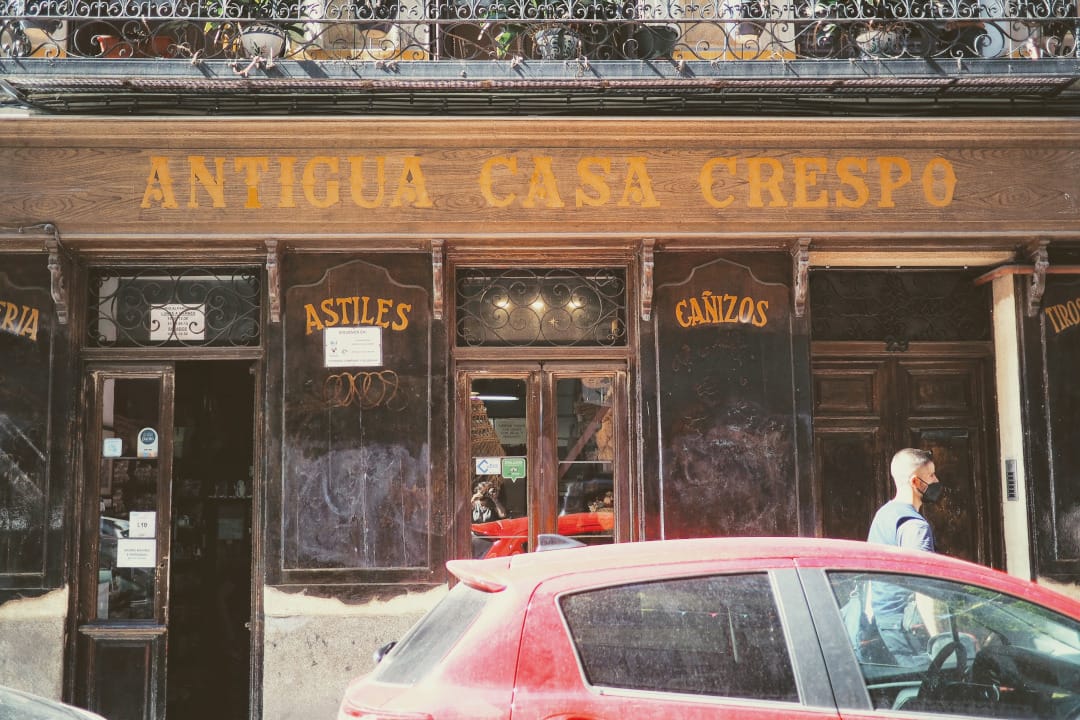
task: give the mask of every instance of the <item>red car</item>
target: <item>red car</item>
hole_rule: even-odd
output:
[[[474,557],[502,557],[526,552],[529,517],[520,517],[472,524]],[[610,542],[614,526],[614,514],[610,512],[580,512],[558,516],[557,529],[559,535],[575,538],[584,541],[597,538],[600,542]]]
[[[493,559],[451,561],[447,566],[461,582],[381,658],[374,671],[351,682],[340,705],[339,720],[472,720],[717,719],[842,719],[951,717],[1080,718],[1080,603],[1032,583],[957,559],[848,541],[789,538],[732,538],[647,542],[553,550]],[[890,621],[898,600],[904,602],[903,624]],[[915,652],[905,656],[895,643],[899,635]]]

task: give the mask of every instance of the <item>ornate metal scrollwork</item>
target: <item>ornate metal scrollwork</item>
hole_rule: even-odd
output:
[[[810,302],[813,308],[811,336],[813,340],[832,341],[883,341],[890,351],[904,351],[911,341],[984,341],[990,339],[990,303],[986,287],[974,285],[975,271],[922,270],[902,271],[868,270],[818,270],[810,274]]]
[[[456,281],[457,293],[457,343],[461,346],[622,346],[627,343],[626,320],[626,281],[624,268],[554,268],[550,269],[518,268],[502,271],[473,268],[459,270]]]
[[[160,347],[195,346],[218,347],[259,346],[262,337],[260,316],[261,272],[259,268],[222,268],[194,267],[181,269],[157,267],[95,269],[91,273],[88,291],[88,319],[86,345],[90,347]]]
[[[91,2],[84,0],[0,0],[0,56],[46,58],[61,61],[71,58],[161,58],[181,61],[232,60],[237,73],[245,76],[278,60],[332,60],[368,62],[388,73],[396,73],[399,63],[420,61],[503,60],[515,68],[526,58],[574,62],[582,72],[605,60],[666,60],[685,74],[688,60],[720,63],[806,59],[897,59],[1064,58],[1076,55],[1076,0],[716,0],[704,3],[665,3],[648,0],[461,0],[261,0],[256,4],[226,0],[145,3]],[[268,29],[279,31],[271,42]]]

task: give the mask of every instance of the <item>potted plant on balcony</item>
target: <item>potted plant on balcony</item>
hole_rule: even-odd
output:
[[[285,54],[290,36],[301,37],[304,30],[298,19],[291,17],[290,12],[298,6],[285,0],[205,0],[204,7],[208,16],[214,19],[206,23],[206,30],[211,45],[222,50],[229,57],[279,57]]]
[[[874,58],[926,57],[934,53],[935,37],[945,25],[941,9],[948,4],[937,0],[862,0],[856,7],[861,20],[853,25],[850,32],[855,46],[863,57]]]
[[[482,14],[486,21],[480,33],[492,32],[497,57],[510,56],[513,44],[523,38],[530,40],[541,59],[564,60],[584,55],[587,47],[598,47],[607,42],[614,42],[618,20],[633,20],[634,4],[615,0],[497,0],[485,8]]]
[[[854,0],[814,0],[801,8],[800,13],[811,20],[800,33],[800,52],[808,57],[819,58],[848,58],[858,53],[852,42],[852,30],[858,23],[850,22],[859,18],[859,8]],[[865,26],[865,22],[858,28],[862,30]]]

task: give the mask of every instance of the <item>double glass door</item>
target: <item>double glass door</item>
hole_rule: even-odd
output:
[[[559,534],[591,545],[630,539],[630,498],[627,468],[627,372],[621,363],[530,363],[489,365],[471,370],[459,368],[459,432],[465,441],[458,443],[459,492],[465,501],[473,557],[508,555],[535,549],[540,534]]]

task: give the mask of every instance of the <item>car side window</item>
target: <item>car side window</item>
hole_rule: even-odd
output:
[[[601,686],[779,701],[799,701],[788,647],[769,578],[762,573],[700,577],[615,586],[563,596],[559,602],[589,684]]]
[[[829,580],[841,610],[850,641],[875,708],[907,712],[927,712],[977,718],[995,717],[1059,719],[1076,718],[1080,712],[1080,622],[1033,603],[982,587],[921,576],[895,574],[830,572]]]

